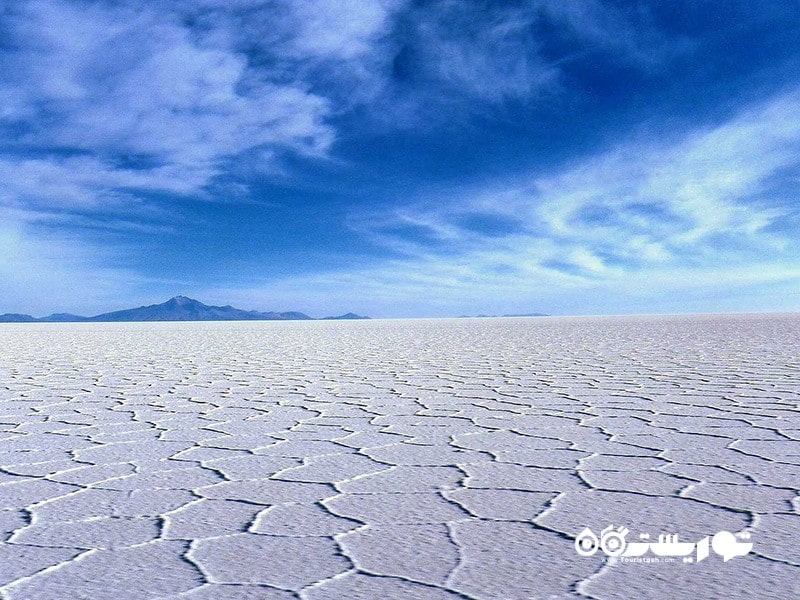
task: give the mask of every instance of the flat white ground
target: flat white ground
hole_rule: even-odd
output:
[[[214,599],[675,598],[790,598],[800,596],[800,412],[800,316],[796,315],[319,322],[0,325],[0,543],[0,595],[9,600],[175,598]],[[700,563],[631,563],[577,555],[572,541],[585,526],[598,533],[608,525],[627,526],[629,543],[643,533],[675,533],[691,543],[722,530],[751,533],[752,552],[725,562],[714,553]]]

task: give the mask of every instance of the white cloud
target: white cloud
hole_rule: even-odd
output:
[[[19,167],[31,173],[29,188],[41,181],[40,204],[52,197],[58,173],[64,174],[60,208],[72,198],[81,206],[103,207],[116,178],[121,188],[149,189],[178,194],[200,194],[215,178],[226,173],[226,162],[247,152],[258,156],[260,173],[278,172],[281,152],[327,159],[337,134],[330,118],[358,104],[369,104],[389,123],[402,111],[414,112],[408,101],[393,97],[390,81],[393,61],[403,44],[418,54],[423,75],[414,91],[420,102],[442,93],[493,101],[510,97],[533,98],[558,77],[558,67],[542,60],[532,25],[546,13],[569,25],[579,37],[602,38],[601,32],[626,31],[623,19],[596,5],[590,20],[555,6],[492,9],[480,16],[468,3],[446,0],[418,9],[405,0],[301,0],[177,2],[166,4],[71,2],[64,0],[30,0],[17,2],[4,16],[8,47],[0,71],[0,129],[17,141],[14,151],[5,158],[6,169]],[[79,171],[95,160],[104,185],[80,185],[68,170],[77,163]],[[64,156],[89,156],[82,164]]]
[[[135,197],[135,192],[156,191],[178,194],[197,193],[207,181],[208,172],[201,168],[174,164],[146,169],[132,169],[116,166],[111,162],[88,156],[56,157],[30,159],[20,158],[0,158],[0,180],[4,181],[0,193],[0,205],[49,209],[102,209],[112,211],[128,208],[132,213],[141,202]]]
[[[546,0],[536,5],[543,15],[562,26],[574,36],[582,40],[588,52],[596,52],[600,50],[610,53],[615,60],[646,70],[656,68],[670,55],[680,53],[690,48],[689,40],[673,37],[667,42],[662,32],[655,27],[650,12],[641,6],[604,2],[600,0],[583,0],[579,2],[565,2],[561,0]]]
[[[399,313],[439,314],[474,306],[476,311],[490,310],[484,304],[507,307],[507,311],[544,310],[560,312],[591,304],[601,312],[614,312],[615,303],[647,310],[673,306],[736,309],[734,298],[745,293],[749,299],[777,284],[771,299],[761,298],[766,306],[800,308],[796,294],[787,294],[800,276],[800,257],[792,251],[792,240],[770,228],[783,218],[785,207],[769,200],[768,191],[800,168],[800,91],[794,90],[754,106],[722,124],[670,139],[654,137],[647,141],[614,148],[548,176],[532,176],[527,184],[495,184],[482,189],[461,191],[449,197],[430,197],[389,212],[361,215],[352,221],[358,231],[402,256],[376,267],[301,279],[311,288],[350,298],[369,297]],[[465,216],[509,218],[516,226],[501,234],[463,226]],[[297,284],[294,280],[269,285],[270,292],[279,294]],[[477,306],[472,297],[481,297],[484,307]]]
[[[544,97],[551,99],[563,90],[563,64],[588,53],[602,53],[628,67],[646,70],[656,68],[667,55],[663,38],[654,31],[646,10],[627,10],[594,0],[572,3],[561,0],[517,3],[474,3],[455,0],[441,0],[423,4],[411,13],[415,38],[411,50],[412,61],[416,56],[415,68],[423,70],[427,79],[435,82],[433,95],[443,95],[452,100],[461,96],[473,101],[478,100],[499,103],[509,100],[532,102]],[[546,48],[543,43],[545,31],[559,31],[565,46],[561,49]],[[678,51],[682,44],[671,44],[672,52]]]
[[[781,216],[780,208],[758,198],[784,169],[797,166],[800,146],[800,91],[794,90],[761,104],[718,126],[694,132],[678,141],[636,143],[611,150],[561,174],[536,179],[528,195],[521,194],[515,208],[528,215],[536,214],[549,228],[552,233],[567,240],[589,241],[620,251],[640,249],[641,244],[659,244],[656,254],[696,252],[710,236],[738,236],[744,251],[770,240],[758,233]],[[589,217],[602,209],[610,218],[610,222],[599,222]]]
[[[436,77],[444,86],[444,92],[464,94],[468,97],[498,102],[507,98],[528,98],[539,95],[542,90],[553,85],[558,75],[558,70],[547,63],[540,55],[538,39],[533,32],[533,26],[537,18],[537,12],[528,8],[518,9],[504,8],[494,9],[454,0],[447,0],[427,5],[416,15],[416,33],[418,39],[413,50],[420,55],[417,67],[427,70],[429,76]]]
[[[49,156],[34,160],[8,159],[30,170],[38,168],[45,195],[49,195],[48,184],[57,185],[58,171],[64,171],[64,186],[69,189],[76,181],[64,168],[78,162],[85,166],[94,159],[104,186],[154,188],[175,193],[197,193],[219,172],[221,160],[255,148],[272,147],[312,156],[325,156],[334,139],[334,130],[325,122],[331,110],[327,100],[306,90],[304,82],[273,82],[249,71],[247,56],[233,47],[231,39],[198,36],[173,13],[116,5],[78,4],[53,0],[20,4],[7,20],[19,50],[6,54],[2,90],[6,103],[0,124],[20,129],[18,151],[46,152]],[[52,148],[91,155],[91,159],[53,158]],[[115,166],[118,157],[141,160],[147,167],[138,169]]]
[[[330,58],[347,61],[360,59],[374,51],[381,38],[389,33],[391,26],[390,20],[396,12],[407,4],[405,0],[289,0],[283,3],[286,11],[290,12],[293,25],[293,35],[290,41],[290,51],[300,57]]]

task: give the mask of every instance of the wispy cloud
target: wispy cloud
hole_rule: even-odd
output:
[[[32,209],[75,209],[79,210],[102,209],[113,212],[126,207],[134,213],[139,203],[135,192],[167,192],[175,194],[198,193],[207,182],[205,172],[190,165],[169,164],[145,169],[133,169],[119,166],[110,161],[88,156],[51,156],[44,158],[12,158],[0,159],[0,176],[4,183],[0,196],[0,203],[10,206],[25,207]]]
[[[312,57],[345,61],[359,61],[376,51],[376,47],[391,30],[393,17],[408,4],[408,0],[379,0],[367,2],[355,0],[285,0],[281,3],[291,27],[286,27],[291,36],[286,52],[296,57],[306,59]]]
[[[105,5],[48,1],[19,3],[5,20],[15,50],[4,60],[2,93],[5,104],[0,124],[17,137],[16,156],[6,160],[6,168],[27,170],[31,184],[42,181],[46,198],[50,182],[57,186],[59,171],[64,175],[65,196],[83,200],[92,193],[93,185],[83,185],[83,193],[70,191],[79,176],[69,175],[75,163],[83,173],[92,161],[97,162],[97,176],[105,187],[158,189],[174,193],[197,193],[221,171],[221,160],[257,148],[277,148],[305,155],[324,156],[334,139],[334,130],[324,122],[331,109],[325,99],[308,91],[302,81],[277,82],[261,77],[249,67],[247,55],[235,47],[234,41],[225,36],[207,35],[186,25],[178,12],[118,4]],[[72,158],[77,153],[91,158]]]
[[[475,295],[492,304],[536,310],[572,296],[586,299],[596,293],[613,302],[614,292],[633,298],[662,296],[667,306],[670,293],[694,294],[721,286],[733,289],[800,278],[800,262],[791,237],[773,228],[784,219],[797,219],[796,208],[767,193],[800,169],[800,92],[792,90],[744,111],[720,125],[664,138],[654,137],[617,146],[548,175],[531,175],[527,182],[499,183],[447,197],[429,197],[391,210],[354,216],[352,224],[362,235],[396,253],[397,257],[376,269],[321,276],[314,283],[382,298],[397,306],[430,303],[455,309]],[[492,220],[503,225],[493,229],[485,224]],[[483,220],[482,227],[469,227],[477,220]]]
[[[455,103],[467,110],[485,110],[511,102],[533,103],[558,96],[564,91],[564,65],[577,57],[592,54],[625,64],[629,68],[647,70],[658,66],[668,53],[665,42],[649,22],[647,10],[627,10],[593,0],[577,4],[559,1],[492,3],[474,3],[455,0],[441,0],[422,4],[410,12],[404,44],[395,64],[403,75],[416,79],[427,102],[435,105],[446,103],[451,109]],[[553,35],[545,35],[543,31],[555,32],[560,44],[553,44]],[[677,52],[673,44],[668,52]],[[490,102],[489,108],[480,102]]]
[[[422,103],[444,99],[499,101],[509,98],[531,100],[559,78],[559,66],[544,53],[535,27],[545,20],[563,24],[576,39],[590,38],[600,47],[625,45],[624,54],[635,55],[638,49],[628,17],[593,3],[591,16],[563,8],[557,3],[495,7],[445,0],[416,7],[404,0],[181,2],[158,5],[127,2],[100,3],[41,0],[17,2],[3,14],[3,32],[8,47],[0,71],[0,130],[16,143],[5,147],[2,169],[27,173],[22,198],[38,195],[40,204],[51,198],[63,208],[71,201],[101,209],[109,198],[132,188],[201,196],[214,180],[232,175],[228,164],[249,154],[257,156],[261,173],[277,169],[282,153],[327,159],[337,136],[335,117],[359,104],[370,106],[366,112],[384,120],[419,111]],[[397,73],[409,59],[414,70],[413,81]],[[92,160],[96,165],[97,181],[86,181]],[[397,97],[397,77],[404,86],[405,100]],[[57,200],[52,190],[60,185],[65,190]]]
[[[683,257],[705,250],[710,237],[734,239],[742,252],[765,249],[763,244],[776,241],[761,231],[781,216],[785,207],[759,196],[780,180],[784,169],[798,166],[797,150],[800,143],[800,92],[793,90],[747,110],[724,124],[692,132],[677,141],[634,143],[616,148],[559,175],[537,179],[516,207],[544,221],[552,235],[567,241],[582,241],[633,262],[646,261],[648,254],[641,254],[641,243],[657,245],[655,257],[661,259],[674,254]],[[711,246],[715,254],[720,249],[718,243]]]
[[[466,93],[467,97],[494,100],[509,98],[526,98],[551,84],[557,76],[557,70],[546,63],[540,52],[540,42],[533,29],[536,13],[526,8],[492,8],[488,6],[454,1],[444,1],[426,6],[418,16],[416,23],[417,42],[409,51],[417,54],[416,60],[425,67],[426,74],[441,81],[450,93]],[[488,18],[481,12],[491,12]]]

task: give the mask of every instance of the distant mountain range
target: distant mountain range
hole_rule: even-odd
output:
[[[154,321],[212,321],[273,320],[315,320],[304,313],[294,311],[284,312],[265,312],[240,310],[229,305],[223,306],[211,306],[184,296],[176,296],[164,303],[111,312],[88,317],[65,313],[58,313],[37,319],[29,315],[9,313],[0,315],[0,322],[131,322]],[[326,317],[320,320],[353,320],[370,318],[351,313],[338,316]]]

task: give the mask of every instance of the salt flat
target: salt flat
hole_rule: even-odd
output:
[[[800,315],[224,323],[25,324],[0,326],[0,592],[8,600],[170,598],[213,599],[678,598],[787,598],[800,596],[800,412]],[[628,527],[630,543],[641,533],[676,533],[691,543],[720,531],[749,533],[753,551],[726,561],[713,552],[702,562],[626,562],[603,555],[579,556],[572,542],[585,526],[598,533],[608,525]]]

